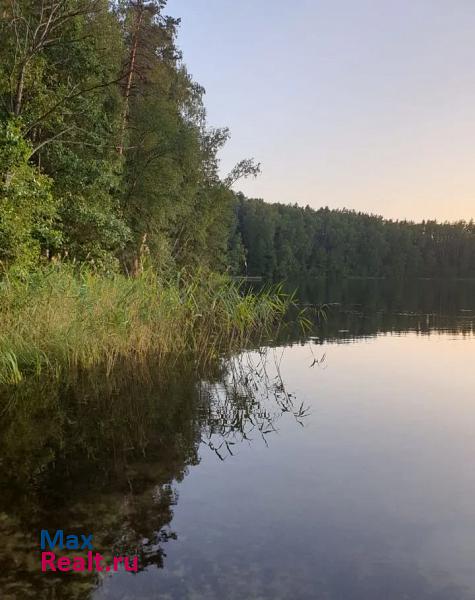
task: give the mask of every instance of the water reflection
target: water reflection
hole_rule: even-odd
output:
[[[402,333],[412,331],[423,335],[444,330],[454,334],[472,335],[475,330],[475,281],[417,280],[355,279],[332,280],[328,279],[314,279],[305,281],[290,281],[286,283],[289,290],[298,290],[298,296],[302,303],[307,305],[311,316],[313,306],[322,305],[326,306],[327,319],[318,319],[318,336],[314,341],[321,343],[328,341],[353,340],[385,333]],[[305,336],[295,327],[291,335],[293,339],[305,340]],[[285,342],[285,333],[280,341]]]
[[[431,292],[424,281],[398,291],[387,281],[333,283],[314,282],[301,292],[307,304],[329,303],[328,317],[310,337],[291,327],[278,330],[266,349],[256,348],[235,360],[224,360],[201,374],[186,362],[165,373],[152,369],[134,378],[125,367],[107,381],[99,371],[61,385],[38,382],[2,392],[0,429],[0,599],[163,600],[271,600],[475,600],[475,508],[475,477],[469,458],[475,451],[475,407],[473,403],[475,339],[473,334],[474,284],[436,284]],[[94,547],[109,560],[112,555],[140,556],[140,572],[136,575],[123,572],[102,578],[92,575],[41,573],[38,531],[60,529],[80,533],[94,533]]]
[[[305,411],[302,406],[294,409],[292,400],[278,375],[269,378],[266,369],[267,358],[264,353],[253,359],[245,356],[218,364],[211,373],[198,374],[185,364],[165,378],[157,373],[149,379],[117,375],[110,380],[90,375],[70,384],[54,385],[46,382],[25,385],[2,399],[3,407],[0,435],[0,561],[5,565],[14,560],[14,566],[0,571],[0,598],[7,600],[21,598],[84,598],[99,584],[98,577],[51,573],[46,576],[40,572],[39,531],[62,529],[70,533],[94,533],[94,549],[108,560],[114,555],[139,557],[140,571],[151,565],[163,567],[166,543],[177,538],[172,526],[173,508],[178,500],[177,485],[199,461],[198,447],[205,443],[221,460],[232,454],[234,446],[255,436],[264,439],[275,429],[277,419],[285,411],[302,420]]]
[[[238,359],[228,362],[227,377],[218,382],[201,382],[200,389],[204,391],[207,398],[205,405],[207,407],[201,435],[201,442],[210,448],[220,460],[233,455],[233,447],[244,442],[250,443],[257,437],[267,445],[267,436],[277,432],[276,426],[281,415],[287,413],[291,414],[296,423],[302,425],[308,411],[302,402],[298,403],[292,393],[287,391],[280,372],[280,364],[282,353],[278,356],[270,348],[242,354]]]

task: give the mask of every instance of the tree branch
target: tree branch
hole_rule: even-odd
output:
[[[74,128],[74,126],[70,126],[52,137],[45,140],[39,144],[33,149],[28,158],[30,159],[31,157],[43,147],[48,144],[52,142]]]
[[[119,82],[125,77],[123,75],[113,80],[92,86],[88,88],[83,89],[75,93],[70,94],[64,97],[56,103],[47,111],[37,118],[35,122],[27,129],[25,133],[28,134],[46,118],[55,112],[55,110],[68,101],[96,90],[102,89]]]

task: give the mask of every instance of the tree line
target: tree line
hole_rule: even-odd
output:
[[[279,280],[290,277],[324,276],[389,277],[449,277],[470,278],[475,277],[475,223],[462,221],[451,223],[395,221],[376,216],[350,210],[331,210],[327,207],[316,210],[295,205],[269,204],[257,199],[247,199],[238,193],[235,206],[236,232],[233,255],[240,257],[240,272],[247,275]]]

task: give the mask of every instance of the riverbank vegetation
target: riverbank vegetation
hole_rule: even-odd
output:
[[[240,262],[240,246],[233,242],[235,217],[231,185],[242,176],[256,175],[259,167],[251,160],[243,160],[224,178],[219,174],[217,153],[228,138],[228,130],[208,127],[203,102],[204,91],[188,74],[176,44],[178,20],[164,15],[166,1],[51,0],[11,0],[0,10],[0,382],[16,383],[29,374],[58,373],[105,363],[110,369],[118,358],[194,353],[201,363],[222,350],[238,346],[282,315],[287,300],[278,292],[245,293],[224,274]]]
[[[194,352],[201,361],[262,332],[281,317],[289,300],[275,289],[261,294],[242,294],[229,275],[256,275],[281,280],[291,275],[434,275],[474,276],[474,223],[449,225],[392,223],[375,217],[342,211],[314,210],[247,200],[230,189],[240,178],[258,175],[259,165],[252,159],[242,159],[227,175],[220,172],[218,155],[229,136],[228,130],[207,125],[203,88],[189,75],[176,42],[180,20],[166,15],[166,0],[10,0],[0,8],[0,382],[18,382],[27,375],[87,368],[100,362],[111,367],[119,357]]]
[[[200,272],[159,277],[150,269],[133,278],[118,274],[105,277],[86,270],[77,274],[72,268],[61,266],[38,271],[25,280],[5,280],[0,290],[0,383],[18,383],[28,376],[48,375],[56,377],[89,369],[102,365],[106,374],[128,359],[137,367],[151,359],[155,365],[163,365],[188,356],[193,357],[200,368],[219,358],[220,354],[239,350],[264,335],[285,315],[291,299],[281,293],[279,288],[243,293],[239,285],[218,274]]]

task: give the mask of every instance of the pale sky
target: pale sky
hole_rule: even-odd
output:
[[[178,41],[190,73],[207,91],[205,98],[210,125],[230,127],[232,138],[221,155],[223,174],[242,158],[253,157],[263,164],[260,178],[236,184],[246,195],[272,202],[296,203],[313,207],[350,208],[394,218],[450,220],[475,217],[475,0],[278,0],[169,0],[167,14],[183,17]]]

